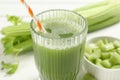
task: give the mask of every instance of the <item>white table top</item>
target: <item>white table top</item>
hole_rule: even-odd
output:
[[[18,69],[16,73],[12,75],[6,75],[5,72],[0,70],[0,80],[38,80],[38,73],[35,66],[34,61],[33,52],[29,52],[19,56],[19,65]],[[94,3],[98,1],[104,1],[102,0],[83,0],[85,1],[81,0],[56,0],[58,1],[54,0],[26,0],[31,6],[35,13],[38,13],[40,10],[40,12],[44,10],[51,9],[61,8],[64,9],[68,9],[73,10],[71,9],[77,8],[81,6],[86,5],[92,3]],[[5,16],[8,15],[15,15],[22,16],[23,18],[28,16],[28,14],[26,10],[21,4],[19,0],[15,1],[17,0],[1,0],[0,3],[0,30],[4,27],[10,24],[6,21],[6,20]],[[95,32],[91,33],[90,32],[87,36],[87,39],[94,37],[101,36],[110,36],[115,37],[120,39],[120,23],[113,25],[112,26]],[[9,57],[5,57],[3,54],[3,49],[1,43],[0,45],[0,63],[3,60],[7,61],[11,61],[15,60],[13,59],[12,58],[8,56]],[[30,21],[30,18],[27,19]],[[0,34],[0,38],[2,37]]]

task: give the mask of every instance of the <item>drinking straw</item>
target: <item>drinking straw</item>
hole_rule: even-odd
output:
[[[45,30],[40,21],[40,20],[35,17],[33,12],[29,5],[24,1],[26,0],[20,0],[22,4],[26,5],[25,6],[28,10],[29,15],[31,16],[36,23],[36,24],[41,32],[42,32],[42,29],[45,33]]]

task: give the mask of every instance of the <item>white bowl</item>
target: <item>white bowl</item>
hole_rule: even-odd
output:
[[[84,70],[89,73],[93,75],[97,80],[120,80],[120,69],[110,69],[104,68],[97,66],[91,62],[85,57],[84,58]],[[97,40],[106,38],[112,41],[113,40],[120,40],[112,37],[108,37],[104,36],[105,37],[99,37],[93,38],[89,40],[88,40],[87,44],[89,44],[89,43],[97,41]]]

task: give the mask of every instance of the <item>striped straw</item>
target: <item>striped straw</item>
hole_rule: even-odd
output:
[[[41,32],[42,32],[42,29],[45,33],[46,32],[40,21],[40,20],[35,17],[33,12],[29,5],[23,0],[20,0],[22,4],[24,4],[28,10],[29,15],[31,16],[36,23]]]

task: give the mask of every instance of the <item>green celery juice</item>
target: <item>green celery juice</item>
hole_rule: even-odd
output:
[[[77,80],[78,73],[79,73],[81,68],[80,67],[82,59],[83,54],[84,42],[85,41],[81,41],[81,39],[76,37],[80,32],[81,30],[79,25],[71,24],[69,22],[59,21],[46,21],[45,24],[43,23],[44,28],[46,29],[47,33],[43,33],[39,32],[37,33],[42,36],[40,37],[45,39],[42,39],[34,41],[35,60],[39,73],[41,80]],[[77,26],[79,27],[74,27]]]

